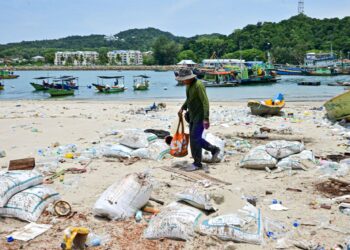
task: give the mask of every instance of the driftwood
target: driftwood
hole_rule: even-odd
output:
[[[292,135],[288,135],[270,134],[264,134],[266,133],[260,134],[248,134],[240,132],[237,133],[237,137],[239,137],[245,139],[265,140],[279,140],[294,141],[298,141],[306,143],[309,143],[313,141],[313,139],[308,137],[298,136]]]
[[[187,172],[176,168],[163,166],[164,167],[159,167],[163,170],[181,175],[182,175],[190,179],[197,181],[205,179],[211,181],[211,182],[219,184],[232,185],[232,183],[226,182],[211,176],[205,173],[198,172]]]
[[[26,158],[24,159],[12,160],[9,162],[9,166],[8,170],[12,171],[13,170],[32,170],[35,166],[35,159],[33,158]]]

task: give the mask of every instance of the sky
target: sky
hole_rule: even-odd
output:
[[[242,28],[248,24],[267,21],[277,22],[297,14],[298,0],[0,0],[0,44],[14,42],[60,38],[72,35],[83,35],[98,34],[113,35],[121,31],[133,28],[143,28],[152,27],[171,32],[175,35],[190,37],[198,34],[221,33],[226,35],[232,33],[235,29]],[[350,0],[305,0],[305,14],[311,17],[320,18],[342,17],[350,15]]]

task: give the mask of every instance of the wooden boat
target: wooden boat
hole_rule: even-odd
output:
[[[321,84],[321,82],[317,81],[319,82],[312,82],[302,81],[304,82],[299,82],[298,85],[305,86],[320,86]]]
[[[210,72],[207,72],[205,75],[203,80],[202,81],[205,87],[233,87],[238,86],[238,81],[234,79],[233,73],[230,71],[214,71]]]
[[[117,93],[124,92],[126,89],[124,85],[124,76],[98,76],[98,83],[96,84],[91,84],[101,93]],[[111,86],[108,84],[104,84],[104,81],[107,80],[111,80],[114,79],[112,86]],[[122,81],[122,83],[119,82]]]
[[[50,95],[52,97],[66,96],[70,95],[74,95],[74,89],[61,89],[53,88],[49,88],[47,91]]]
[[[350,86],[350,82],[338,82],[334,83],[330,83],[326,85],[330,86]]]
[[[54,77],[35,77],[37,78],[32,78],[37,82],[30,82],[30,84],[35,90],[36,91],[45,91],[49,89],[50,88],[54,88],[54,84],[51,83],[50,85],[49,80]],[[39,83],[39,81],[42,81],[42,83]]]
[[[334,69],[330,69],[320,68],[319,69],[313,70],[304,70],[303,73],[304,75],[311,76],[333,76],[337,75],[337,73]]]
[[[265,75],[267,76],[252,76],[248,78],[244,79],[240,79],[239,82],[241,84],[255,84],[270,83],[275,83],[280,80],[280,79],[270,75]]]
[[[334,120],[340,120],[345,119],[350,120],[350,91],[348,91],[344,93],[334,97],[326,102],[324,105],[327,111],[327,115],[329,119]]]
[[[148,80],[150,77],[146,75],[139,75],[132,77],[135,79],[133,80],[134,84],[133,85],[134,91],[141,91],[148,90],[149,88],[149,80]]]
[[[3,79],[15,79],[19,77],[19,75],[15,75],[13,71],[5,70],[0,70],[0,80]]]
[[[62,77],[55,78],[53,81],[54,85],[58,88],[70,90],[68,89],[75,89],[75,90],[79,89],[78,82],[78,77],[70,76],[60,76]]]
[[[301,68],[295,67],[277,67],[276,70],[277,75],[302,75],[303,73]]]
[[[272,104],[272,100],[261,101],[257,101],[251,100],[252,101],[248,101],[248,107],[250,107],[252,115],[264,116],[271,115],[269,116],[275,115],[279,115],[281,111],[284,107],[285,106],[285,102],[283,99],[280,103],[276,104]]]

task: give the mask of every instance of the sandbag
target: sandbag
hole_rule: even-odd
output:
[[[144,234],[145,238],[150,239],[160,239],[164,238],[177,239],[187,240],[191,238],[194,234],[194,229],[201,214],[201,213],[198,209],[178,203],[179,202],[174,202],[163,208],[159,214],[153,218],[151,220]]]
[[[149,142],[154,140],[157,139],[157,136],[153,134],[147,133],[143,133],[145,132],[135,129],[131,129],[129,130],[125,130],[119,142],[121,144],[130,148],[136,149],[141,148],[146,148],[149,146]]]
[[[4,207],[0,208],[0,216],[9,217],[14,217],[23,220],[32,222],[36,222],[46,207],[51,203],[56,201],[60,199],[59,194],[53,190],[43,185],[39,185],[37,186],[31,187],[16,194],[10,198],[8,202]]]
[[[0,207],[4,206],[12,196],[21,191],[28,188],[42,183],[43,181],[43,177],[38,171],[34,170],[29,171],[27,170],[19,170],[15,171],[10,171],[3,173],[0,177]]]
[[[220,152],[218,156],[218,158],[220,161],[220,162],[224,160],[225,141],[214,135],[210,133],[206,133],[203,138],[211,144],[220,148]],[[212,159],[212,155],[210,151],[202,150],[202,161],[205,162],[210,163]]]
[[[313,152],[309,150],[305,150],[301,152],[301,153],[289,156],[283,159],[277,164],[277,168],[280,168],[284,170],[291,169],[296,170],[305,169],[305,167],[303,163],[303,161],[308,161],[311,163],[315,163],[316,165],[316,161]]]
[[[258,146],[249,151],[249,153],[242,159],[240,163],[240,167],[251,169],[265,170],[266,166],[268,168],[274,168],[278,161],[265,151],[265,146]]]
[[[100,197],[96,202],[93,209],[93,213],[98,216],[105,217],[115,220],[122,220],[131,217],[142,207],[147,203],[151,195],[152,189],[153,187],[151,183],[150,176],[146,174],[142,173],[133,173],[127,175],[120,181],[113,183],[108,189],[104,191]]]
[[[200,192],[198,189],[194,188],[190,188],[181,192],[176,194],[178,201],[183,201],[197,208],[208,211],[214,211],[216,210],[213,206],[210,200],[210,196],[207,194]]]
[[[200,232],[205,235],[215,236],[222,240],[228,240],[238,242],[244,242],[258,245],[262,243],[263,239],[263,229],[261,212],[253,206],[249,204],[245,206],[242,210],[247,215],[242,214],[237,216],[237,214],[216,217],[212,219],[204,220],[200,226]]]
[[[291,141],[279,140],[277,141],[273,141],[267,144],[266,145],[266,152],[276,159],[281,159],[289,156],[295,154],[297,154],[304,150],[304,146],[301,142],[295,141]]]
[[[121,145],[114,145],[110,147],[105,149],[103,153],[104,158],[105,157],[112,158],[130,158],[130,154],[131,154],[133,150],[131,148]]]
[[[142,159],[162,160],[166,155],[170,153],[170,147],[162,140],[156,140],[152,142],[151,142],[148,148],[142,148],[132,151],[130,155],[133,157],[138,157]]]

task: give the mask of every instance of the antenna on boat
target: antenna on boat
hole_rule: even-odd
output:
[[[304,0],[299,0],[298,3],[298,14],[304,14]]]

